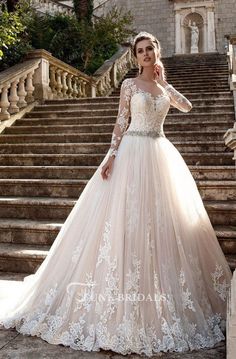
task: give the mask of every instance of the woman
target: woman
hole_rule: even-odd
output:
[[[188,111],[193,107],[187,99],[166,82],[160,56],[160,44],[153,35],[142,32],[134,40],[134,52],[140,67],[140,74],[134,79],[127,79],[122,83],[118,117],[113,131],[110,149],[82,193],[54,242],[47,257],[34,275],[26,277],[17,298],[1,300],[1,323],[7,328],[14,327],[23,334],[39,336],[51,344],[62,344],[78,350],[96,351],[109,349],[121,354],[136,353],[150,356],[159,351],[183,352],[195,349],[212,347],[224,338],[227,294],[231,278],[231,272],[220,247],[192,176],[179,152],[165,136],[163,129],[164,120],[171,104],[182,111]],[[132,121],[127,131],[129,114]]]

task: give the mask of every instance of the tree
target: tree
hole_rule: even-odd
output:
[[[73,0],[73,5],[75,14],[78,21],[84,21],[88,23],[91,23],[92,21],[93,7],[93,0]]]
[[[16,0],[7,0],[7,6],[8,12],[14,12],[16,10],[18,2],[20,1]]]
[[[5,9],[4,9],[1,14],[0,21],[0,59],[2,59],[4,52],[5,49],[8,49],[8,46],[15,44],[19,40],[18,35],[24,31],[25,27],[22,23],[21,21],[19,12],[17,10],[13,12],[9,12]]]

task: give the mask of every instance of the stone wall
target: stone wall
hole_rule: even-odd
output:
[[[224,36],[227,35],[232,35],[236,34],[236,0],[215,0],[215,6],[216,14],[215,12],[216,30],[216,36],[217,48],[220,53],[226,52],[225,51],[224,47],[225,45]]]
[[[137,32],[142,31],[147,31],[152,33],[157,36],[161,43],[163,49],[162,53],[164,57],[172,56],[175,52],[175,17],[174,4],[181,1],[167,0],[107,0],[97,11],[97,16],[109,10],[112,6],[117,5],[118,7],[123,6],[130,10],[134,17],[134,25]],[[231,34],[236,34],[236,0],[214,0],[215,12],[215,21],[216,43],[217,51],[221,53],[225,53],[225,35]],[[206,2],[203,0],[182,0],[181,3],[189,3],[196,6],[197,4]]]

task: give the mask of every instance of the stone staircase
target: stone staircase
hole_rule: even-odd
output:
[[[0,135],[0,277],[19,279],[36,270],[45,257],[59,230],[72,209],[85,185],[103,159],[110,145],[111,135],[117,115],[120,89],[118,88],[109,97],[87,98],[76,100],[51,100],[37,106]],[[164,59],[168,81],[189,98],[193,104],[191,113],[182,113],[175,109],[171,109],[166,119],[164,129],[167,136],[182,154],[194,177],[222,248],[232,269],[236,268],[236,185],[235,176],[236,172],[232,158],[234,153],[228,151],[224,144],[223,135],[233,124],[234,120],[233,98],[228,85],[228,69],[225,55],[197,55]],[[136,70],[131,70],[126,77],[136,76]]]

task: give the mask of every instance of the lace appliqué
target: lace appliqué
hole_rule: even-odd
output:
[[[184,289],[184,287],[186,284],[186,282],[184,272],[182,268],[180,272],[179,282],[181,286],[182,290],[182,301],[183,309],[185,309],[187,308],[195,312],[196,312],[196,309],[194,308],[193,301],[190,299],[191,293],[188,288]]]
[[[219,295],[222,300],[225,301],[227,297],[227,294],[230,286],[231,285],[227,284],[225,279],[221,281],[220,280],[224,273],[223,272],[222,266],[218,264],[216,264],[215,270],[211,275],[213,281],[213,285],[215,290]]]
[[[191,102],[184,96],[173,87],[172,85],[168,84],[168,85],[164,87],[164,89],[169,96],[171,101],[171,105],[172,105],[177,108],[181,111],[184,112],[188,112],[191,110],[192,106]]]

